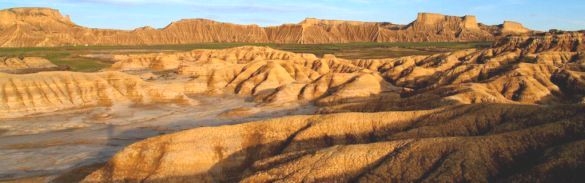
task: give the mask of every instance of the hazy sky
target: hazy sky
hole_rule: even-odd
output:
[[[205,18],[220,21],[244,24],[277,25],[284,23],[296,23],[307,17],[369,21],[381,21],[404,24],[409,23],[416,18],[417,12],[430,12],[461,16],[468,14],[476,15],[480,22],[488,24],[499,24],[506,20],[519,21],[529,28],[539,30],[547,30],[553,28],[568,30],[578,30],[585,29],[585,0],[418,0],[262,0],[164,0],[160,1],[154,0],[0,0],[0,8],[21,7],[49,7],[59,9],[63,14],[70,15],[73,21],[80,25],[98,28],[108,28],[131,29],[147,25],[159,28],[163,27],[171,22],[185,18]]]

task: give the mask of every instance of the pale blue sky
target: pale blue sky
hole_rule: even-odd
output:
[[[21,7],[49,7],[59,9],[63,14],[70,15],[73,21],[80,25],[98,28],[107,28],[130,29],[147,25],[159,28],[163,27],[171,22],[185,18],[205,18],[219,21],[243,24],[258,24],[262,26],[277,25],[284,23],[296,23],[307,17],[369,21],[382,21],[403,24],[409,23],[416,18],[417,12],[430,12],[461,16],[469,14],[477,16],[480,22],[488,24],[499,24],[506,20],[511,20],[523,23],[526,27],[537,30],[547,30],[553,28],[568,30],[578,30],[585,29],[585,1],[581,0],[418,0],[265,0],[167,0],[160,1],[154,0],[0,0],[0,8]]]

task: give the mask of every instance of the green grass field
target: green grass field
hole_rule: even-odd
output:
[[[320,57],[326,54],[333,54],[339,57],[351,59],[362,58],[388,58],[412,55],[427,55],[442,52],[473,48],[483,48],[491,46],[491,42],[433,42],[411,43],[371,43],[366,43],[317,44],[286,44],[264,43],[210,43],[175,45],[155,45],[133,46],[91,46],[85,47],[81,46],[73,47],[6,48],[0,48],[0,56],[31,56],[47,58],[57,65],[65,65],[70,67],[72,71],[89,72],[97,71],[107,67],[112,64],[106,61],[91,59],[80,57],[80,55],[95,53],[127,53],[173,51],[186,51],[196,49],[222,49],[248,45],[255,46],[267,46],[277,49],[300,53],[313,53]]]

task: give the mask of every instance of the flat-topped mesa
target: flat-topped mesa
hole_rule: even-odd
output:
[[[215,21],[207,19],[183,19],[179,21],[173,22],[164,28],[149,34],[142,40],[147,40],[148,44],[156,43],[157,44],[169,44],[167,42],[172,41],[179,44],[194,43],[217,42],[244,42],[248,43],[263,42],[268,42],[266,34],[263,28],[257,25],[241,25]],[[157,35],[155,40],[151,35]]]
[[[157,29],[153,27],[149,26],[143,26],[145,27],[140,27],[133,30],[135,31],[156,31]]]
[[[200,18],[190,18],[188,19],[183,19],[176,21],[174,21],[167,25],[165,28],[175,26],[186,24],[201,23],[205,24],[209,24],[222,23],[212,20]]]
[[[416,20],[412,24],[414,28],[429,27],[436,26],[451,27],[455,26],[463,29],[476,30],[480,30],[476,17],[471,15],[467,15],[463,17],[451,16],[444,15],[435,13],[419,13]]]
[[[434,25],[444,20],[447,16],[441,14],[433,13],[418,13],[417,20],[416,18],[415,22],[426,25]]]
[[[501,32],[504,34],[521,34],[525,33],[530,32],[530,30],[526,28],[520,23],[512,21],[503,21],[505,22],[501,25],[502,29]]]
[[[0,26],[7,26],[12,25],[18,23],[50,23],[51,21],[55,21],[66,24],[71,25],[76,25],[70,20],[69,16],[65,16],[60,13],[59,10],[48,8],[13,8],[1,11],[0,12]]]
[[[468,15],[462,17],[444,15],[432,13],[420,13],[415,21],[407,25],[399,25],[386,22],[369,22],[338,20],[325,20],[313,18],[308,18],[296,24],[285,24],[278,26],[262,27],[253,24],[247,25],[219,22],[206,19],[185,19],[174,22],[161,29],[147,28],[138,28],[131,31],[124,30],[98,29],[89,28],[76,25],[56,10],[45,8],[17,8],[0,10],[0,47],[42,47],[88,45],[151,45],[184,44],[218,42],[251,43],[277,43],[322,44],[360,42],[414,42],[485,41],[493,41],[505,35],[523,33],[529,33],[531,31],[516,23],[509,22],[499,25],[491,26],[479,24],[476,17]]]
[[[375,24],[376,23],[368,22],[357,21],[343,20],[331,20],[312,18],[307,18],[305,19],[298,24],[302,25],[304,27],[308,26],[321,25],[337,25],[341,24],[354,25],[361,25],[371,23],[371,24]]]
[[[467,29],[478,30],[480,29],[476,16],[471,15],[467,15],[463,17],[463,27]]]

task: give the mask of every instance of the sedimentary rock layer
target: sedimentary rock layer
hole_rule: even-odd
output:
[[[333,105],[343,103],[348,110],[357,110],[361,104],[364,110],[403,109],[418,108],[425,105],[432,109],[436,105],[466,104],[487,102],[498,103],[550,104],[569,103],[582,100],[583,95],[578,92],[583,80],[580,76],[584,69],[582,38],[584,33],[568,33],[566,34],[534,36],[530,37],[520,36],[507,37],[495,43],[492,48],[480,50],[471,49],[427,56],[414,56],[386,59],[366,59],[348,60],[329,55],[319,58],[311,54],[300,54],[263,47],[241,47],[222,50],[197,50],[179,53],[117,55],[112,57],[116,63],[109,69],[121,71],[173,71],[183,76],[194,78],[194,83],[200,83],[198,92],[217,93],[234,93],[245,96],[252,96],[258,101],[264,104],[279,104],[303,101],[313,101],[317,104],[331,109]],[[380,100],[387,101],[371,105],[372,101]]]
[[[583,168],[585,123],[584,106],[570,106],[553,108],[527,105],[477,104],[421,111],[369,113],[346,113],[340,114],[288,117],[231,126],[195,129],[148,139],[127,147],[116,155],[104,166],[85,178],[85,182],[233,182],[237,181],[248,182],[381,182],[440,182],[444,181],[479,182],[488,180],[497,181],[576,181],[585,178],[577,172]]]
[[[118,73],[114,74],[48,73],[25,75],[6,75],[2,78],[4,91],[6,111],[17,111],[44,112],[39,108],[62,109],[95,104],[100,97],[89,97],[91,101],[51,107],[60,103],[48,105],[30,103],[45,101],[33,99],[42,96],[47,92],[27,92],[36,90],[57,93],[79,91],[67,88],[90,88],[95,95],[99,94],[101,83],[107,86],[112,85],[100,81],[103,76],[113,76],[132,79],[121,79],[149,87],[155,83],[164,83],[164,89],[183,94],[234,94],[252,98],[262,106],[276,106],[311,102],[321,107],[320,113],[355,111],[372,111],[428,109],[449,105],[483,103],[522,104],[561,104],[582,103],[584,96],[585,80],[583,72],[585,67],[581,33],[562,34],[531,37],[507,37],[495,43],[492,48],[481,50],[471,49],[427,56],[414,56],[386,59],[366,59],[348,60],[329,55],[319,58],[311,54],[302,54],[276,50],[266,47],[247,46],[220,50],[197,50],[175,53],[115,55],[111,57],[115,63],[109,70],[139,73],[139,76]],[[51,83],[64,87],[63,89],[52,89],[44,83]],[[58,101],[71,101],[75,96],[62,94],[68,98]],[[90,76],[96,80],[77,81]],[[11,115],[29,114],[16,112]],[[35,94],[31,98],[27,93]],[[141,88],[136,92],[144,92]]]
[[[409,42],[432,41],[490,41],[507,34],[521,34],[531,32],[520,24],[512,22],[506,22],[502,25],[488,26],[478,23],[474,16],[459,17],[428,13],[420,13],[415,21],[407,25],[399,25],[383,22],[368,22],[329,20],[322,20],[309,18],[297,24],[285,24],[280,26],[262,27],[255,25],[239,25],[202,19],[186,19],[174,22],[161,29],[146,27],[139,28],[129,31],[105,29],[92,29],[77,25],[54,9],[42,8],[13,8],[0,11],[0,47],[35,47],[99,45],[146,45],[169,44],[206,43],[212,42],[279,43],[296,43],[305,44],[328,43],[367,42]]]
[[[48,60],[43,58],[35,57],[26,57],[22,58],[14,57],[0,57],[0,72],[9,73],[22,73],[38,71],[55,70],[59,68],[59,67]]]
[[[309,56],[290,55],[273,64],[244,60],[236,53],[234,62],[260,64],[242,66],[253,71],[223,73],[239,73],[227,80],[247,87],[260,86],[257,82],[242,85],[243,81],[286,81],[271,94],[256,95],[253,90],[233,90],[248,95],[264,96],[262,102],[297,100],[306,93],[326,93],[312,100],[324,107],[322,112],[336,112],[337,114],[286,117],[237,125],[197,129],[151,138],[127,147],[116,155],[105,165],[85,178],[84,182],[115,182],[119,181],[142,182],[371,182],[478,182],[486,181],[503,182],[578,182],[585,179],[579,172],[584,168],[585,146],[585,106],[581,104],[584,88],[582,32],[534,37],[509,37],[484,50],[466,50],[429,56],[415,56],[392,59],[344,60],[329,56],[321,59]],[[295,83],[293,75],[283,65],[285,61],[312,66],[310,70],[321,75],[305,83]],[[403,88],[400,95],[394,90],[372,93],[380,84]],[[282,52],[265,48],[248,47],[247,49],[279,55],[287,55]],[[353,93],[355,98],[327,99],[345,92]],[[337,68],[323,63],[335,63],[344,67],[319,73],[323,68]],[[366,111],[378,113],[338,113],[347,111]],[[226,52],[246,49],[237,48]]]
[[[318,100],[331,103],[354,98],[369,97],[387,91],[398,91],[399,89],[390,85],[376,72],[354,65],[351,60],[341,59],[329,54],[320,59],[312,54],[300,54],[272,49],[267,47],[258,47],[247,46],[221,50],[194,50],[189,52],[177,53],[147,54],[119,55],[113,57],[114,65],[109,69],[118,71],[167,72],[172,71],[177,73],[182,77],[192,78],[188,85],[197,87],[189,87],[188,91],[195,93],[210,93],[214,94],[225,93],[254,97],[257,101],[267,105],[278,105],[287,103],[308,102]]]
[[[4,74],[0,73],[0,118],[19,117],[31,114],[44,113],[67,109],[76,109],[86,107],[139,104],[148,104],[156,102],[167,102],[186,103],[190,101],[181,91],[176,91],[167,87],[145,82],[138,77],[118,72],[86,73],[64,72],[42,72],[33,74],[19,75]]]

